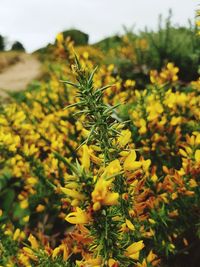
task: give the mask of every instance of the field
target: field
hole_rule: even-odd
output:
[[[48,267],[52,266],[81,267],[96,267],[100,266],[117,267],[151,267],[155,266],[168,267],[198,267],[200,260],[199,254],[200,248],[200,98],[200,38],[196,26],[174,28],[168,19],[165,25],[154,32],[142,32],[135,34],[127,30],[123,36],[113,36],[93,45],[87,44],[80,32],[75,32],[72,38],[66,36],[66,32],[57,34],[55,43],[35,52],[41,61],[44,72],[40,80],[32,82],[25,91],[9,92],[10,99],[0,105],[0,267]]]

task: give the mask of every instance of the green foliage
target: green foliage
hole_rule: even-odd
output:
[[[89,36],[89,35],[81,31],[74,29],[69,29],[71,30],[67,30],[62,32],[65,39],[69,37],[70,37],[71,40],[73,40],[75,45],[86,45],[88,44]]]
[[[11,50],[20,51],[25,51],[25,49],[22,43],[18,41],[17,41],[15,42],[14,42],[11,48]]]
[[[3,36],[1,34],[0,37],[0,51],[3,51],[5,48],[5,40]]]
[[[171,22],[172,15],[171,10],[167,19],[163,22],[162,16],[159,17],[158,30],[154,31],[149,31],[147,28],[144,32],[140,32],[137,36],[132,32],[126,30],[126,33],[135,50],[134,42],[140,38],[144,38],[147,42],[149,47],[144,53],[141,49],[136,49],[137,66],[140,66],[140,73],[143,72],[141,68],[142,66],[146,66],[148,70],[153,69],[160,70],[168,62],[174,62],[180,69],[180,79],[187,82],[198,78],[198,73],[200,61],[200,39],[198,38],[196,33],[197,31],[196,27],[190,23],[188,27],[173,26]]]
[[[120,45],[122,44],[122,38],[120,36],[116,35],[113,36],[109,37],[108,37],[94,44],[94,46],[95,46],[103,50],[104,51],[108,51],[110,49],[116,48]]]
[[[187,28],[185,27],[175,27],[171,25],[171,14],[167,19],[164,26],[162,26],[162,17],[160,17],[158,30],[157,32],[147,31],[144,34],[148,41],[150,46],[148,51],[146,55],[146,63],[150,69],[153,68],[160,70],[167,62],[174,62],[180,69],[180,78],[185,81],[189,81],[192,79],[197,79],[197,75],[200,61],[200,55],[199,50],[200,40],[195,35],[196,28],[191,25]]]

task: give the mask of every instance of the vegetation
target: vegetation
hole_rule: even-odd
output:
[[[12,50],[19,51],[23,51],[24,53],[25,49],[23,45],[21,45],[23,44],[18,41],[17,41],[13,43],[11,49]]]
[[[3,51],[5,48],[5,41],[3,36],[1,34],[0,37],[0,51]]]
[[[56,44],[40,51],[48,74],[45,80],[36,83],[26,91],[13,95],[12,102],[0,106],[0,204],[0,266],[40,266],[95,267],[99,266],[118,267],[151,267],[155,266],[178,267],[194,267],[199,265],[200,201],[199,179],[200,174],[200,80],[198,76],[199,62],[199,40],[197,27],[174,28],[167,19],[166,27],[154,32],[143,32],[137,35],[128,31],[121,37],[107,40],[95,45],[79,45],[74,48],[74,41],[61,33],[57,35]],[[180,39],[180,46],[176,46]],[[182,44],[183,39],[187,44]]]
[[[4,51],[0,52],[0,73],[10,66],[20,61],[20,56],[18,52],[16,51]]]
[[[86,45],[88,44],[89,36],[89,35],[81,31],[74,29],[69,29],[71,30],[67,30],[62,32],[63,36],[65,39],[69,38],[73,41],[75,45]]]

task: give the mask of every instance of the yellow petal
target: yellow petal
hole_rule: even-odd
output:
[[[151,164],[151,160],[149,159],[144,161],[143,160],[142,166],[144,170],[144,171],[148,171],[149,168]]]
[[[131,139],[131,134],[130,130],[126,129],[128,130],[124,130],[120,133],[122,134],[118,137],[118,141],[117,139],[119,145],[122,147],[126,146],[130,141]]]
[[[141,167],[142,165],[142,163],[138,161],[134,161],[136,160],[136,154],[135,150],[131,150],[129,154],[124,163],[124,170],[132,171],[137,169]]]
[[[117,262],[113,259],[109,259],[108,262],[108,266],[111,267]]]
[[[14,233],[13,236],[13,240],[17,240],[20,234],[20,230],[21,229],[17,228]]]
[[[75,199],[82,200],[84,200],[85,196],[77,191],[75,190],[69,189],[64,187],[60,187],[61,191],[65,194]]]
[[[77,211],[75,212],[70,213],[66,216],[65,220],[72,224],[85,224],[89,223],[89,217],[87,213],[81,209],[77,207]]]
[[[31,234],[30,233],[28,240],[31,244],[31,246],[33,249],[37,249],[39,246],[37,241],[35,237]]]
[[[127,227],[131,230],[135,230],[135,228],[131,221],[127,219],[126,218],[126,223]]]
[[[53,251],[52,256],[53,260],[56,256],[57,257],[58,254],[60,253],[61,249],[60,247],[56,247]]]
[[[197,151],[196,149],[195,156],[195,160],[196,162],[200,162],[200,149],[198,149]]]
[[[129,257],[133,259],[137,259],[136,260],[139,258],[139,254],[140,250],[141,250],[145,247],[144,246],[142,239],[141,241],[135,242],[126,249],[125,256]]]
[[[109,176],[119,173],[121,169],[121,167],[120,163],[118,159],[115,160],[111,162],[110,163],[105,169],[104,174],[102,176],[106,175]]]
[[[130,258],[134,260],[138,260],[139,258],[139,252],[136,252],[136,253],[129,255],[129,259]]]
[[[186,152],[184,151],[186,150],[180,149],[179,148],[179,152],[183,157],[187,157],[188,156]]]
[[[153,261],[155,261],[153,260],[157,257],[156,254],[153,253],[152,250],[151,250],[148,255],[147,258],[147,262],[150,263]]]
[[[114,205],[118,204],[119,193],[118,195],[118,193],[114,193],[108,192],[106,196],[103,201],[103,204],[106,205]]]
[[[83,145],[83,150],[82,161],[82,165],[84,169],[88,171],[90,167],[90,159],[89,150],[87,145]]]

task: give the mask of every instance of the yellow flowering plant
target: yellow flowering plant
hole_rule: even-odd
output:
[[[182,67],[170,61],[159,69],[148,71],[148,67],[140,66],[150,83],[145,80],[139,81],[136,76],[114,60],[116,56],[137,63],[137,56],[147,55],[150,45],[147,38],[134,38],[134,43],[125,35],[122,45],[105,53],[99,47],[89,46],[76,47],[77,55],[74,62],[74,52],[73,43],[69,38],[64,39],[61,33],[57,37],[56,47],[51,47],[51,55],[48,60],[51,64],[48,80],[37,84],[35,89],[25,91],[22,98],[2,105],[0,111],[0,266],[41,266],[56,266],[79,267],[98,266],[138,266],[142,267],[163,266],[172,266],[186,251],[189,255],[199,236],[199,200],[200,140],[199,111],[200,107],[199,78],[186,84],[179,77]],[[109,55],[111,61],[106,61]],[[95,68],[97,62],[99,67]]]

